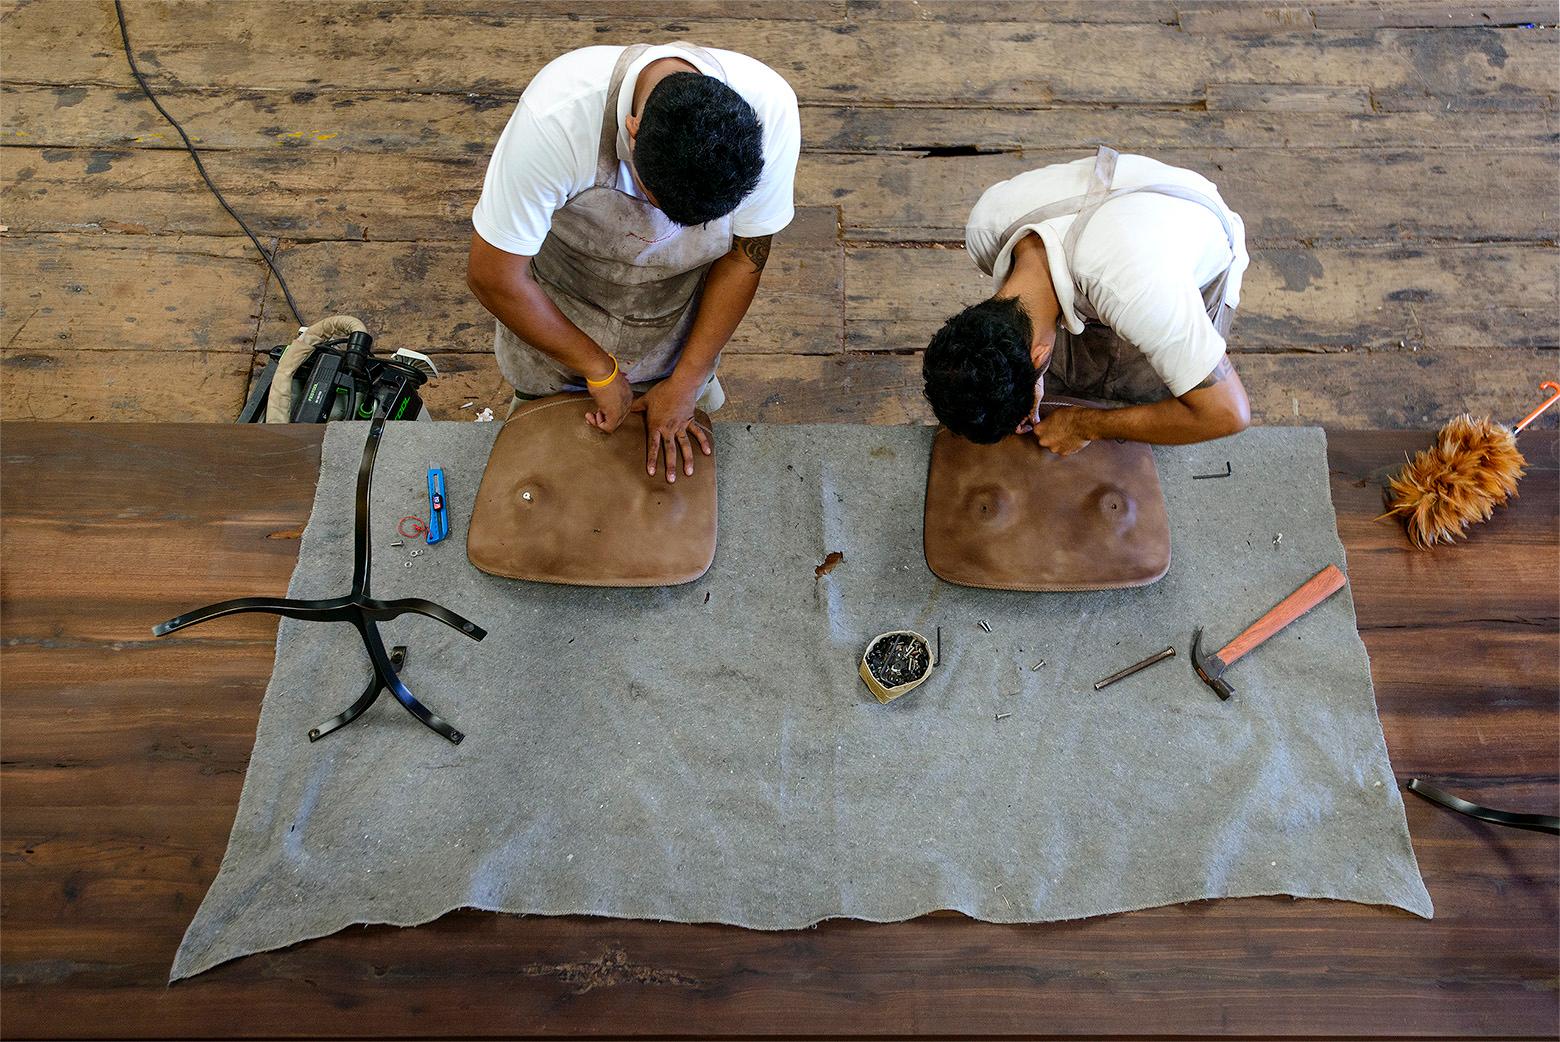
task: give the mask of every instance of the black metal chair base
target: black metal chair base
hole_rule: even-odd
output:
[[[433,602],[418,597],[381,601],[368,595],[371,560],[369,525],[372,471],[385,424],[385,416],[376,414],[370,425],[357,480],[355,512],[354,572],[351,592],[347,596],[313,600],[255,597],[230,599],[197,609],[154,626],[153,635],[160,637],[186,627],[233,614],[263,613],[315,622],[350,622],[360,632],[375,673],[361,696],[343,712],[308,732],[311,743],[347,725],[368,709],[386,689],[417,720],[452,743],[459,744],[466,736],[421,703],[400,679],[399,670],[404,663],[407,649],[403,646],[387,651],[377,624],[407,614],[421,615],[442,623],[478,642],[485,638],[486,631],[469,620]]]

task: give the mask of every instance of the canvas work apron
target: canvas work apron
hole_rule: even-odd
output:
[[[594,183],[555,212],[550,230],[529,268],[559,311],[615,358],[625,376],[633,385],[648,385],[671,374],[697,312],[697,304],[709,266],[733,247],[730,216],[695,227],[681,227],[649,202],[618,189],[617,104],[627,69],[648,45],[626,47],[617,62],[607,92]],[[498,322],[494,345],[500,368],[521,400],[585,388],[583,376],[567,369]],[[719,385],[712,376],[699,401],[706,411],[719,406]],[[719,70],[719,63],[705,50],[680,41],[672,45]]]
[[[1169,389],[1141,350],[1103,324],[1089,302],[1079,294],[1073,307],[1085,321],[1084,331],[1074,335],[1060,322],[1046,380],[1046,392],[1114,402],[1152,402],[1170,397]],[[1228,337],[1235,311],[1225,303],[1225,292],[1235,257],[1234,231],[1223,208],[1209,196],[1183,185],[1155,184],[1111,190],[1119,152],[1103,145],[1098,151],[1087,195],[1069,198],[1036,209],[1010,225],[1002,241],[1007,242],[1024,227],[1071,214],[1077,214],[1062,243],[1069,273],[1073,268],[1076,243],[1099,208],[1111,200],[1141,191],[1178,197],[1202,205],[1218,217],[1231,247],[1231,263],[1201,290],[1207,314],[1221,336]]]

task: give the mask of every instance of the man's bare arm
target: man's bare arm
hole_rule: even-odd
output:
[[[1238,433],[1250,424],[1249,404],[1242,383],[1226,356],[1202,382],[1177,398],[1116,409],[1068,408],[1055,410],[1034,430],[1043,445],[1066,456],[1091,440],[1113,438],[1157,444],[1190,444]]]
[[[753,238],[734,237],[732,249],[713,263],[707,276],[698,311],[673,376],[687,387],[701,387],[712,372],[717,358],[740,324],[752,302],[770,254],[772,235]]]
[[[609,355],[560,311],[530,272],[531,258],[498,250],[474,233],[469,256],[467,282],[470,289],[484,307],[525,342],[536,347],[570,371],[600,380],[611,372],[613,364]]]
[[[665,479],[675,481],[681,456],[683,475],[694,473],[692,440],[697,440],[704,455],[712,451],[707,435],[694,421],[695,400],[714,370],[717,358],[747,312],[756,291],[770,248],[770,236],[755,238],[734,238],[731,250],[714,261],[706,277],[699,308],[673,373],[635,401],[634,408],[647,412],[647,469],[652,476],[656,473],[658,453],[665,452]]]
[[[1250,423],[1249,402],[1239,377],[1226,355],[1204,381],[1180,396],[1155,403],[1110,410],[1089,410],[1084,427],[1095,438],[1116,438],[1160,444],[1190,444],[1233,434],[1245,429]]]

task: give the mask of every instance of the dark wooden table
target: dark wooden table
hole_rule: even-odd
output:
[[[1409,826],[1438,918],[1333,902],[1254,899],[1208,902],[1060,924],[1004,927],[941,914],[893,926],[838,920],[804,932],[762,933],[727,927],[459,912],[417,929],[366,928],[237,961],[169,989],[164,983],[174,949],[223,858],[273,654],[274,620],[250,615],[153,642],[150,624],[208,600],[285,590],[314,489],[322,429],[181,425],[11,425],[1,428],[0,633],[3,637],[0,1010],[6,1036],[154,1036],[939,1033],[1133,1035],[1554,1036],[1559,1016],[1560,872],[1555,838],[1488,827],[1407,796]],[[1532,466],[1519,498],[1461,547],[1413,553],[1395,526],[1378,522],[1381,477],[1426,437],[1409,431],[1332,434],[1333,493],[1389,747],[1399,776],[1420,775],[1495,806],[1554,813],[1557,797],[1560,558],[1557,542],[1560,448],[1554,430],[1522,436]]]

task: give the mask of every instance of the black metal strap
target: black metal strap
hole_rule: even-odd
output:
[[[1408,791],[1456,812],[1490,823],[1518,829],[1560,835],[1560,816],[1512,812],[1489,808],[1463,799],[1415,778],[1405,783]]]

